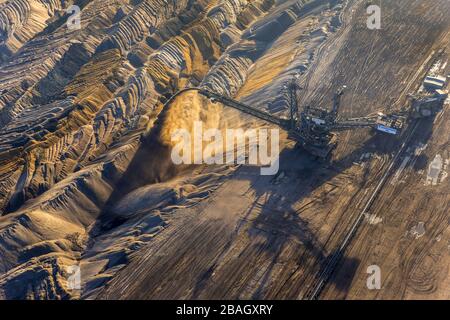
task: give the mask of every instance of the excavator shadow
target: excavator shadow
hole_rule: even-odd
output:
[[[280,155],[280,173],[273,177],[262,177],[251,179],[250,189],[255,193],[256,201],[247,211],[236,228],[237,237],[244,232],[248,237],[258,239],[249,244],[251,252],[263,252],[265,256],[264,267],[254,264],[259,279],[252,293],[252,298],[287,298],[294,299],[307,297],[311,285],[321,280],[328,281],[329,276],[323,272],[336,253],[333,244],[327,243],[327,237],[320,236],[318,228],[312,228],[309,221],[302,216],[302,211],[295,205],[312,196],[315,191],[351,167],[356,159],[366,153],[391,156],[398,151],[402,141],[375,134],[349,155],[327,163],[320,162],[300,148],[284,148]],[[192,170],[192,167],[177,168],[170,160],[170,150],[159,142],[157,131],[143,140],[141,145],[127,169],[115,185],[114,191],[106,203],[96,225],[90,233],[93,238],[99,229],[112,229],[125,222],[111,217],[110,210],[119,200],[132,191],[142,186],[170,180],[184,170]],[[345,256],[343,251],[340,263],[353,266],[344,275],[345,281],[339,278],[333,284],[339,291],[346,291],[358,269],[359,263],[353,259]],[[295,261],[295,269],[283,270],[282,281],[273,282],[279,272],[285,258],[284,254],[286,250],[297,250],[299,254],[294,254],[288,263]],[[214,270],[208,270],[193,292],[200,297]],[[240,169],[230,179],[250,179]],[[259,173],[259,167],[249,168],[244,166],[243,170],[252,170]],[[332,207],[332,202],[324,204]],[[282,182],[286,176],[288,181]],[[426,137],[426,132],[421,133]]]
[[[308,286],[322,280],[326,281],[330,280],[336,289],[345,295],[359,268],[359,261],[345,255],[345,251],[337,253],[339,249],[333,249],[339,244],[327,243],[333,235],[325,236],[320,236],[316,226],[313,230],[308,220],[302,217],[302,210],[298,210],[296,204],[309,198],[314,202],[314,192],[328,182],[351,167],[361,155],[369,153],[379,156],[393,156],[400,148],[402,141],[398,139],[387,139],[382,135],[374,135],[350,154],[341,159],[325,163],[319,161],[298,148],[284,149],[280,156],[280,173],[273,180],[274,184],[267,184],[255,183],[252,187],[256,193],[258,201],[254,204],[259,207],[259,212],[255,219],[245,218],[252,221],[248,231],[249,236],[265,237],[265,242],[259,244],[262,250],[266,250],[272,258],[271,263],[264,273],[264,279],[255,293],[254,298],[281,298],[286,299],[307,298],[310,290]],[[285,282],[275,291],[266,290],[274,285],[270,283],[272,273],[280,263],[281,253],[293,243],[298,243],[297,249],[300,253],[296,256],[298,267],[286,278],[291,280]],[[433,118],[419,120],[420,132],[413,137],[414,142],[426,143],[432,132]],[[337,277],[332,277],[325,272],[330,263],[330,259],[336,259],[336,255],[340,257],[338,263],[345,266],[343,274]],[[314,281],[310,282],[301,277],[294,281],[299,273],[316,275]],[[288,176],[288,181],[281,187],[276,185],[276,180],[282,175]],[[351,227],[351,223],[340,228],[343,234],[339,237],[343,239]],[[322,207],[328,208],[333,207],[333,203],[318,203],[318,211]],[[362,178],[361,187],[365,184],[366,173]]]

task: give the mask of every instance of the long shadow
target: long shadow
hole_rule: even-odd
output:
[[[252,235],[252,230],[259,229],[269,230],[277,227],[278,220],[283,220],[282,238],[270,232],[258,233],[258,236],[265,235],[267,244],[263,246],[273,253],[272,261],[264,276],[264,278],[255,294],[254,298],[263,298],[263,287],[269,278],[281,250],[286,243],[295,239],[304,245],[309,255],[313,257],[320,265],[318,269],[316,280],[328,280],[332,279],[336,289],[342,292],[347,292],[359,264],[357,259],[346,257],[344,252],[333,251],[329,253],[324,250],[324,246],[317,237],[315,232],[310,229],[307,221],[301,218],[298,212],[293,208],[294,204],[311,195],[315,190],[352,166],[354,161],[362,154],[369,152],[376,155],[392,155],[398,151],[402,142],[401,140],[381,135],[374,135],[353,152],[344,158],[326,165],[318,163],[313,166],[309,165],[312,160],[308,154],[300,154],[293,150],[285,149],[281,155],[280,160],[281,165],[280,172],[284,170],[291,170],[292,163],[288,160],[296,159],[297,163],[306,162],[305,168],[301,169],[298,178],[304,179],[305,183],[308,187],[298,191],[297,197],[282,198],[288,203],[283,203],[284,211],[275,210],[269,199],[274,198],[276,203],[279,198],[285,195],[285,190],[279,193],[266,184],[255,184],[251,187],[257,192],[257,199],[265,194],[269,194],[269,198],[262,207],[260,213],[252,223],[248,234]],[[426,144],[432,133],[434,118],[419,120],[419,128],[411,139],[416,143]],[[349,267],[341,277],[328,278],[324,272],[330,261],[337,256],[341,257],[339,264]],[[292,285],[287,284],[285,289],[290,290],[288,298],[297,298],[303,289],[300,285],[296,287],[297,292],[292,292]],[[285,294],[279,289],[280,297],[286,298]],[[284,240],[280,244],[280,238]]]
[[[274,223],[279,225],[277,231],[282,230],[282,234],[267,232],[258,232],[259,236],[266,236],[266,241],[262,244],[265,250],[271,253],[272,257],[269,266],[263,275],[259,286],[254,294],[254,298],[264,297],[264,286],[270,278],[285,244],[294,239],[304,246],[309,257],[313,257],[320,265],[318,275],[321,275],[330,258],[334,256],[335,252],[328,253],[314,231],[308,226],[308,222],[303,219],[293,207],[295,203],[310,196],[315,190],[352,166],[354,161],[360,154],[369,152],[379,155],[392,155],[398,150],[402,141],[381,135],[374,135],[352,153],[343,158],[328,164],[320,163],[304,152],[298,149],[284,149],[280,156],[280,172],[287,170],[291,172],[298,170],[295,178],[304,180],[308,187],[299,190],[290,196],[282,206],[288,210],[278,211],[274,210],[273,203],[277,203],[284,193],[278,193],[270,183],[259,183],[257,178],[251,186],[258,199],[269,194],[269,198],[264,203],[258,216],[251,222],[250,237],[255,230],[269,231],[274,228]],[[166,181],[177,176],[180,171],[191,167],[177,167],[170,160],[170,148],[162,144],[159,139],[165,116],[163,111],[150,133],[142,139],[142,143],[124,174],[117,181],[114,185],[114,190],[103,208],[96,225],[90,233],[94,238],[98,231],[111,229],[125,222],[111,214],[111,210],[118,201],[134,190],[146,185]],[[202,291],[206,286],[214,271],[214,266],[204,273],[194,291],[196,296],[200,296]],[[277,296],[285,296],[282,289],[289,290],[289,297],[297,298],[301,292],[301,287],[291,288],[286,282],[279,291]],[[430,130],[433,124],[433,118],[426,121],[421,120],[423,142],[431,135]],[[354,266],[345,276],[350,282],[353,278],[357,268],[358,261],[343,256],[344,263]],[[334,283],[339,290],[347,290],[349,284],[340,280]],[[241,177],[235,173],[234,179],[246,179],[245,175]],[[258,205],[256,200],[254,206]]]
[[[93,228],[91,229],[90,236],[95,236],[98,232],[112,229],[126,221],[111,214],[111,210],[118,201],[131,192],[143,186],[167,181],[175,177],[182,171],[194,167],[185,165],[176,166],[171,159],[171,148],[161,142],[160,138],[162,128],[166,118],[169,107],[162,110],[149,133],[141,136],[141,144],[132,159],[124,173],[119,177],[114,176],[108,179],[113,188],[113,192],[105,203]]]

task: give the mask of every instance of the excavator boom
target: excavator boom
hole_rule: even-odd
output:
[[[200,89],[199,93],[206,97],[238,110],[242,112],[253,116],[260,119],[276,125],[280,127],[285,130],[290,130],[290,121],[286,119],[282,119],[274,116],[268,113],[252,107],[242,103],[235,100],[212,92],[204,89]]]
[[[302,112],[300,121],[298,121],[298,116],[297,101],[291,101],[290,119],[284,119],[274,116],[269,113],[250,106],[230,98],[211,91],[205,88],[194,87],[190,88],[185,88],[174,95],[166,102],[165,106],[168,106],[177,97],[183,93],[189,91],[195,91],[214,102],[219,102],[224,105],[235,109],[277,126],[288,132],[291,139],[295,140],[307,150],[311,153],[321,158],[326,158],[334,148],[337,142],[336,137],[333,132],[356,129],[357,128],[372,128],[376,130],[395,135],[399,133],[403,126],[405,118],[395,115],[388,115],[379,114],[378,117],[367,117],[350,119],[337,121],[338,112],[341,106],[341,98],[346,87],[344,86],[335,93],[333,103],[332,111],[309,107]],[[296,99],[296,93],[297,87],[294,82],[289,89],[295,91],[291,93],[291,100]]]

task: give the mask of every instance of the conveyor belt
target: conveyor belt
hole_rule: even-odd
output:
[[[274,116],[268,113],[247,105],[235,100],[210,91],[209,90],[197,87],[190,88],[186,88],[181,90],[175,94],[165,103],[165,107],[169,106],[177,97],[186,92],[191,91],[196,91],[200,94],[210,99],[212,99],[223,104],[224,105],[233,108],[250,115],[278,126],[285,130],[289,131],[291,128],[290,120],[286,119],[282,119]]]

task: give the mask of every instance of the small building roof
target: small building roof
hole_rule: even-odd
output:
[[[442,82],[429,79],[426,79],[424,82],[424,86],[438,89],[442,89],[444,86],[445,82]]]
[[[427,76],[425,80],[426,81],[432,81],[444,83],[446,82],[446,78],[442,76]]]

